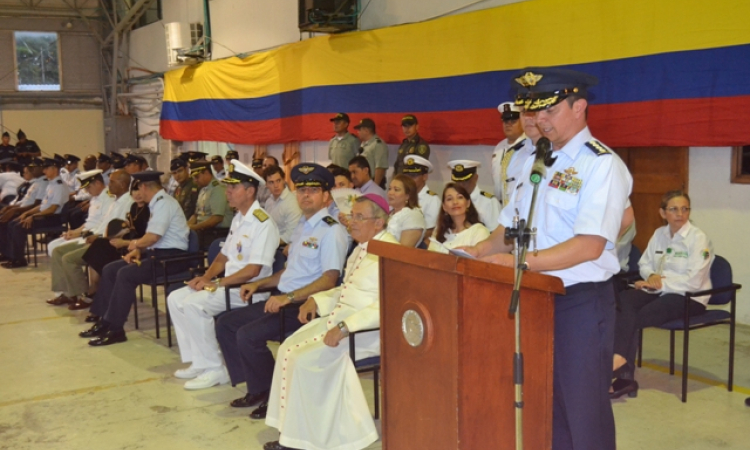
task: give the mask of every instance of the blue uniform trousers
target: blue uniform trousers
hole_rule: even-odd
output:
[[[233,385],[243,382],[247,383],[247,393],[256,394],[270,390],[272,381],[275,361],[273,355],[267,345],[267,340],[278,340],[280,332],[280,320],[279,313],[264,313],[265,302],[258,302],[243,308],[227,312],[217,317],[215,329],[218,341]],[[300,303],[288,305],[284,310],[285,326],[286,333],[294,332],[303,325],[297,320]]]
[[[176,256],[185,251],[177,249],[156,249],[142,252],[141,259],[141,265],[127,263],[123,260],[115,261],[104,266],[98,289],[90,309],[91,313],[104,318],[114,332],[122,330],[133,304],[136,300],[136,289],[139,285],[151,282],[153,277],[151,256],[155,255],[163,257]],[[189,265],[189,261],[178,266],[178,262],[169,268],[171,273],[174,266],[174,272],[184,270]],[[161,264],[157,260],[157,276],[162,276]]]
[[[608,392],[611,383],[615,319],[615,294],[612,282],[608,281],[595,283],[581,283],[566,287],[566,295],[557,295],[555,301],[553,423],[553,450],[612,450],[616,449],[614,417]]]
[[[59,215],[49,215],[44,217],[35,218],[31,228],[27,229],[20,222],[14,221],[9,222],[7,230],[8,234],[8,240],[6,248],[7,253],[3,254],[13,261],[25,261],[25,246],[27,242],[28,233],[33,232],[35,228],[58,226],[62,224],[61,220]]]

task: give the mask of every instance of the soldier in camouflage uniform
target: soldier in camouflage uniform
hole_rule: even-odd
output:
[[[418,134],[419,127],[417,119],[414,115],[409,114],[402,118],[402,129],[406,137],[399,148],[396,160],[394,164],[394,176],[403,173],[404,161],[404,157],[408,155],[416,155],[429,160],[430,152],[430,148],[426,141]]]
[[[190,176],[188,170],[188,162],[180,158],[176,158],[171,161],[170,170],[174,178],[178,185],[175,191],[174,196],[180,205],[187,219],[193,216],[195,212],[199,190]]]

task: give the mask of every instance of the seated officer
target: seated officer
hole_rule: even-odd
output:
[[[372,193],[380,196],[384,199],[388,198],[386,192],[378,185],[373,180],[371,174],[371,169],[368,161],[365,156],[360,155],[351,159],[348,166],[352,181],[356,189],[363,194]]]
[[[362,449],[378,439],[378,433],[370,412],[361,384],[350,357],[347,335],[352,332],[376,328],[380,325],[378,257],[368,253],[368,242],[381,241],[397,244],[396,239],[385,230],[388,219],[389,206],[385,200],[373,194],[366,194],[356,200],[352,208],[351,234],[358,243],[347,262],[343,285],[310,296],[300,308],[299,318],[305,325],[286,340],[279,349],[274,371],[266,424],[278,429],[281,433],[279,441],[267,443],[265,449],[303,448],[335,448]],[[380,355],[380,336],[378,330],[360,334],[356,340],[355,356],[358,360]],[[320,318],[312,319],[318,313]]]
[[[48,182],[43,173],[42,160],[37,158],[32,158],[29,162],[24,165],[22,175],[25,180],[29,183],[24,194],[22,191],[8,206],[0,210],[0,253],[4,253],[3,242],[7,236],[5,228],[10,220],[24,212],[39,204],[45,193]]]
[[[109,155],[99,152],[97,158],[97,163],[96,168],[102,171],[102,175],[106,184],[109,185],[109,176],[114,170],[112,165],[113,161]]]
[[[184,388],[190,390],[208,388],[218,384],[228,383],[229,379],[223,364],[214,328],[214,316],[226,310],[225,293],[223,286],[251,281],[271,275],[279,234],[276,224],[262,208],[256,198],[258,186],[264,182],[253,170],[235,159],[229,166],[230,172],[222,182],[226,185],[226,197],[229,201],[230,206],[239,209],[231,224],[230,232],[221,251],[203,276],[197,277],[190,281],[187,286],[170,294],[167,302],[179,345],[182,361],[191,363],[190,367],[175,372],[175,377],[183,379],[193,379],[186,382]],[[239,289],[230,290],[230,301],[233,309],[244,306]],[[262,301],[268,299],[268,294],[255,294],[254,301]],[[201,171],[211,176],[210,163],[206,162]],[[200,164],[204,162],[195,162],[190,165]],[[224,278],[217,278],[223,272]]]
[[[52,291],[60,293],[57,297],[47,301],[48,304],[57,305],[69,304],[68,309],[72,310],[87,309],[90,305],[90,288],[82,269],[86,264],[83,257],[93,242],[105,234],[108,224],[113,220],[124,221],[133,201],[128,192],[131,177],[123,170],[117,170],[111,174],[109,188],[104,185],[100,169],[79,174],[82,188],[91,192],[92,198],[90,211],[86,223],[82,229],[72,230],[66,233],[65,240],[61,245],[57,245],[51,253]],[[48,246],[52,249],[52,243]],[[93,280],[89,280],[93,286]]]
[[[3,171],[0,175],[0,205],[4,207],[10,204],[17,196],[19,186],[25,181],[20,173],[22,169],[21,165],[11,158],[0,159],[0,165],[2,165]]]
[[[174,197],[180,205],[186,220],[194,215],[198,196],[198,189],[189,173],[188,167],[189,163],[185,158],[174,158],[170,164],[170,170],[174,179],[177,184],[177,188],[175,190]]]
[[[0,143],[0,159],[12,158],[15,159],[16,155],[16,150],[15,146],[10,144],[10,134],[6,131],[2,133],[2,140]]]
[[[420,208],[424,216],[425,226],[425,241],[432,236],[442,205],[440,197],[434,192],[428,189],[427,184],[429,173],[433,171],[433,166],[427,159],[414,155],[405,158],[405,164],[403,170],[403,174],[408,176],[414,180],[418,191],[418,199]]]
[[[45,192],[40,204],[23,213],[8,226],[9,242],[6,257],[10,260],[2,265],[6,268],[14,268],[28,266],[24,255],[24,249],[28,232],[33,230],[37,227],[48,227],[62,224],[60,216],[60,212],[69,195],[69,188],[61,179],[59,173],[60,168],[56,159],[45,158],[43,162],[43,169],[48,182]]]
[[[132,175],[139,182],[144,201],[148,202],[150,213],[146,234],[138,239],[130,241],[127,254],[122,259],[108,264],[104,267],[99,286],[90,311],[94,315],[103,318],[90,329],[80,333],[80,337],[92,337],[89,346],[104,346],[127,341],[123,328],[131,308],[136,299],[136,287],[151,280],[153,271],[151,256],[166,257],[177,255],[187,250],[189,229],[178,202],[165,192],[160,183],[161,172],[151,170]],[[174,265],[175,271],[184,270],[184,266]]]
[[[28,140],[25,134],[20,128],[17,133],[18,141],[15,148],[16,156],[21,158],[34,157],[41,157],[41,151],[39,147],[36,142],[32,140]]]
[[[128,153],[124,160],[124,168],[127,173],[131,175],[148,170],[149,168],[147,160],[143,156],[131,153]]]
[[[476,169],[480,166],[479,162],[468,160],[454,160],[447,164],[452,171],[451,176],[451,180],[463,186],[467,192],[470,192],[471,200],[478,212],[480,219],[491,233],[499,225],[497,220],[501,210],[501,206],[493,194],[479,190],[477,185],[479,177]]]
[[[200,189],[195,212],[188,220],[188,226],[198,233],[201,249],[206,250],[215,239],[226,237],[233,218],[233,212],[228,203],[225,185],[214,178],[210,167],[211,163],[204,160],[190,162],[191,176],[195,184]]]
[[[265,204],[265,208],[271,216],[279,228],[280,238],[279,246],[285,246],[290,242],[292,234],[299,222],[302,213],[295,197],[286,186],[285,181],[285,173],[279,166],[269,166],[264,172],[265,183],[270,193],[270,195]]]
[[[347,233],[344,227],[327,214],[327,205],[333,183],[333,177],[328,170],[316,164],[302,163],[292,168],[292,179],[296,187],[296,194],[303,216],[292,236],[286,268],[269,277],[243,285],[241,295],[244,301],[249,301],[255,292],[261,289],[275,288],[281,294],[273,295],[265,302],[254,303],[248,307],[234,310],[220,316],[216,323],[216,334],[233,384],[246,382],[248,395],[230,403],[235,407],[248,407],[263,402],[250,416],[256,419],[264,418],[273,374],[274,358],[267,345],[267,341],[279,338],[279,311],[282,306],[287,306],[283,317],[288,332],[294,331],[302,325],[297,316],[299,305],[313,294],[333,288],[337,283],[345,261],[348,244]]]

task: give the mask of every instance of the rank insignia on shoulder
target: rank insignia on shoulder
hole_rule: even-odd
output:
[[[612,151],[598,141],[596,140],[591,140],[584,144],[598,156],[600,156],[613,153]]]
[[[438,195],[434,192],[430,190],[428,190],[427,193],[428,195],[432,196],[436,196]]]
[[[421,156],[422,155],[426,154],[427,150],[427,147],[424,145],[420,145],[418,148],[418,152]]]
[[[330,226],[332,226],[338,223],[333,217],[329,216],[325,216],[322,220],[327,224]]]
[[[376,140],[377,143],[382,143],[382,140],[378,138]]]
[[[260,209],[256,209],[253,213],[253,214],[260,222],[264,222],[268,219],[268,215],[262,210]]]
[[[482,191],[480,191],[481,195],[482,195],[488,198],[495,198],[494,194],[488,192]]]
[[[211,184],[213,185],[211,186],[215,186],[214,187],[219,185],[219,181],[217,180],[213,180]]]
[[[159,196],[154,203],[155,203],[163,199],[163,196]]]
[[[197,187],[193,187],[192,190],[192,192],[197,192]]]
[[[63,184],[63,181],[61,180],[57,180],[57,184]]]

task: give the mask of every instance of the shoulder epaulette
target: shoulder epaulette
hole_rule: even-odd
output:
[[[480,191],[480,194],[488,198],[495,198],[494,194],[488,192],[482,191]]]
[[[217,180],[213,180],[211,184],[213,185],[211,186],[215,186],[214,187],[219,185],[219,181]]]
[[[253,217],[254,216],[261,222],[265,222],[269,217],[264,211],[260,209],[256,209],[253,213]]]
[[[198,191],[197,187],[192,187],[192,192],[196,192]]]
[[[57,182],[57,184],[63,184],[63,181],[58,179]]]
[[[376,138],[376,142],[378,143],[382,143],[382,140],[380,138]]]
[[[430,190],[428,190],[427,193],[429,195],[434,196],[438,195],[436,193]]]
[[[610,149],[609,149],[598,141],[594,139],[592,139],[585,144],[588,148],[594,152],[598,156],[606,155],[612,153]]]
[[[329,216],[325,216],[322,220],[327,224],[330,226],[332,226],[338,223],[333,217]]]
[[[164,198],[162,197],[164,196],[159,195],[161,196],[157,197],[156,201],[153,203],[156,203]]]

